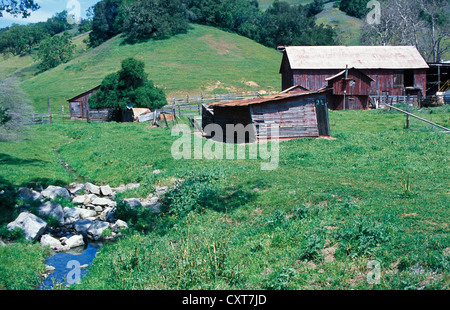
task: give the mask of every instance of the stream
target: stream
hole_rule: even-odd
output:
[[[92,242],[85,246],[72,249],[66,252],[52,253],[50,257],[45,262],[46,265],[52,266],[56,269],[38,286],[37,290],[49,290],[61,284],[64,285],[70,285],[71,280],[79,275],[80,279],[88,273],[87,266],[91,265],[96,255],[99,251],[103,244],[100,242]]]

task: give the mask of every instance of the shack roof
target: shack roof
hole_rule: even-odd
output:
[[[265,96],[258,97],[245,99],[232,100],[228,101],[216,102],[208,106],[210,107],[227,107],[246,106],[265,103],[270,102],[274,102],[286,99],[305,96],[325,93],[331,89],[325,88],[320,90],[314,91],[306,91],[300,92],[298,91]]]
[[[343,70],[348,66],[349,68],[353,67],[357,69],[428,69],[429,67],[426,62],[417,49],[413,46],[288,46],[283,48],[289,62],[291,69],[338,69]]]
[[[84,96],[90,92],[98,90],[101,86],[102,85],[99,85],[95,87],[80,94],[72,98],[67,100],[69,102],[71,102],[77,100],[79,98]]]

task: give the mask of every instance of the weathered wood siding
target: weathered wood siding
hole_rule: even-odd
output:
[[[296,70],[286,69],[287,60],[281,65],[282,82],[283,91],[284,90],[295,85],[300,85],[310,90],[318,90],[327,86],[328,83],[326,79],[335,75],[343,70],[326,69]],[[383,69],[373,70],[367,70],[361,69],[361,71],[373,79],[374,79],[369,89],[371,95],[381,95],[386,94],[392,96],[399,96],[404,95],[405,87],[394,87],[394,75],[397,70],[387,70]],[[414,80],[414,87],[421,89],[423,96],[426,96],[426,69],[419,69],[417,70],[413,70]]]
[[[360,72],[356,70],[349,70],[348,76],[346,80],[344,75],[340,76],[336,78],[331,81],[333,89],[333,94],[336,95],[344,95],[344,94],[348,95],[369,96],[370,92],[371,83],[372,81],[366,76]]]
[[[88,101],[90,97],[91,96],[99,89],[97,88],[82,94],[81,95],[74,98],[69,101],[69,105],[70,115],[72,119],[78,118],[82,119],[86,119],[88,115],[87,116],[89,109],[89,103]]]
[[[343,95],[334,95],[330,94],[328,97],[328,105],[329,109],[334,110],[367,110],[369,107],[369,96]]]
[[[271,139],[271,126],[279,126],[279,139],[285,139],[303,137],[320,137],[316,109],[316,100],[326,102],[326,98],[323,94],[303,97],[290,98],[274,103],[264,103],[251,106],[252,115],[252,119],[256,126],[256,135],[258,139]],[[327,124],[323,126],[329,126]]]

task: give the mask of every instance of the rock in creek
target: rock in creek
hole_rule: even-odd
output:
[[[47,223],[43,220],[33,214],[26,212],[21,212],[15,220],[7,225],[7,230],[12,230],[16,228],[19,228],[23,230],[27,240],[37,240],[44,232],[47,227]]]
[[[54,199],[57,197],[62,197],[66,199],[70,199],[70,195],[69,191],[65,188],[57,186],[53,186],[51,185],[41,192],[41,195],[45,198]]]
[[[60,222],[58,223],[64,224],[64,214],[62,206],[60,204],[53,201],[47,201],[38,207],[37,211],[38,211],[39,215],[44,216],[51,216],[57,220]]]

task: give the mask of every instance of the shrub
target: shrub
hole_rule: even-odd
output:
[[[350,224],[344,227],[338,232],[336,237],[346,250],[346,254],[352,257],[357,257],[363,255],[371,255],[380,244],[389,240],[387,229],[382,224],[374,222],[365,218],[361,218],[354,221]]]
[[[297,277],[297,273],[295,269],[291,268],[282,267],[281,269],[274,271],[269,275],[267,279],[263,285],[265,287],[262,289],[273,290],[283,290],[294,289],[292,281]]]
[[[317,259],[320,255],[320,251],[323,247],[324,242],[322,240],[317,234],[312,234],[308,237],[307,238],[306,245],[303,251],[301,252],[300,259],[313,260]]]
[[[117,194],[115,198],[117,204],[116,208],[115,217],[124,221],[128,224],[130,228],[142,232],[148,232],[152,230],[155,226],[157,218],[157,215],[150,209],[142,206],[138,206],[131,208],[126,202],[123,198],[122,194]]]
[[[183,217],[192,212],[200,212],[207,208],[220,208],[219,196],[220,192],[217,182],[219,176],[214,172],[202,172],[198,174],[190,174],[186,176],[184,181],[168,191],[163,198],[164,207],[163,212],[176,217]]]

